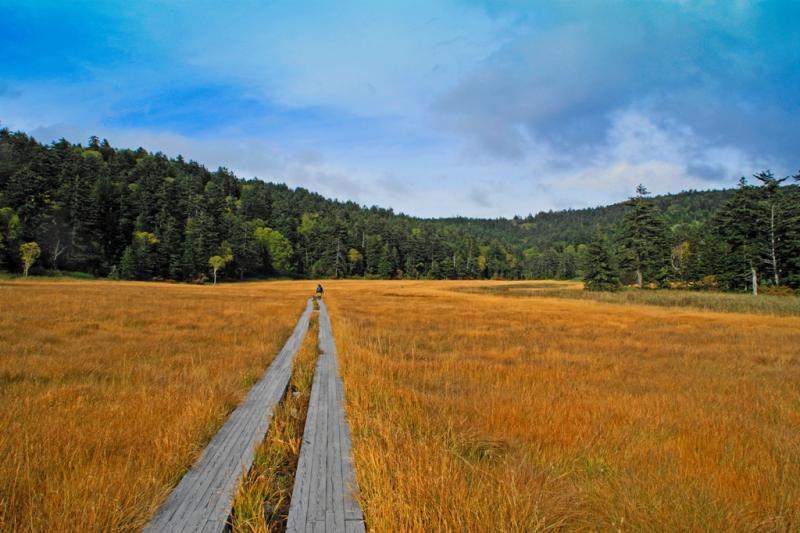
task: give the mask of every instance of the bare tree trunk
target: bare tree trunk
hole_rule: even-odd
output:
[[[643,276],[640,268],[637,267],[636,271],[636,275],[637,283],[638,287],[641,288],[643,287]]]
[[[28,273],[29,267],[31,265],[25,264],[24,267],[24,277],[28,277]]]
[[[336,251],[335,264],[335,278],[340,278],[339,273],[340,265],[339,267],[340,259],[340,245],[341,241],[340,237],[337,237]]]
[[[752,292],[753,296],[757,296],[758,294],[758,288],[757,273],[755,267],[754,268],[751,264],[751,272]]]
[[[217,283],[217,270],[215,267],[213,270],[213,285],[216,285]]]
[[[60,239],[58,239],[53,250],[52,255],[52,265],[55,270],[58,270],[57,262],[59,257],[64,251],[66,247],[62,247]]]
[[[774,203],[771,207],[770,228],[771,252],[771,261],[773,270],[774,282],[776,286],[779,285],[779,277],[777,259],[776,255],[775,232],[775,208]]]

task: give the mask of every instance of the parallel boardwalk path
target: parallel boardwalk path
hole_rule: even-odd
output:
[[[144,531],[223,532],[230,513],[235,492],[243,474],[248,471],[252,463],[255,450],[266,434],[273,410],[285,394],[291,374],[293,360],[308,330],[312,306],[310,299],[292,334],[265,374],[252,388],[244,401],[231,415],[209,444],[193,467],[185,475]]]
[[[287,532],[329,533],[364,532],[364,522],[361,510],[354,497],[357,487],[353,468],[350,432],[344,414],[344,398],[342,382],[338,372],[337,355],[326,305],[320,300],[319,323],[319,343],[320,353],[315,372],[288,518]]]

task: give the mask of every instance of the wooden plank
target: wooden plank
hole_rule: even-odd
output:
[[[253,460],[255,450],[266,434],[273,411],[285,393],[291,376],[292,362],[302,343],[308,329],[312,306],[310,298],[291,335],[260,380],[252,387],[242,404],[232,413],[193,466],[182,479],[161,507],[145,530],[149,532],[181,531],[224,532],[231,509],[236,489],[242,477],[249,469]]]
[[[359,533],[365,531],[363,515],[356,499],[357,487],[353,468],[351,439],[345,415],[343,385],[338,371],[337,354],[326,306],[320,300],[319,321],[319,344],[320,354],[315,370],[308,412],[288,517],[287,532]]]

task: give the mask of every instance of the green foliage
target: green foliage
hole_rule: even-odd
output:
[[[621,225],[620,243],[622,248],[622,266],[635,274],[637,283],[641,288],[645,283],[656,282],[663,285],[669,276],[670,256],[669,233],[665,220],[659,212],[644,186],[640,185],[636,188],[637,195],[626,202],[627,209]]]
[[[615,291],[621,289],[619,266],[607,236],[599,226],[594,238],[588,247],[586,263],[583,267],[585,271],[584,276],[586,290],[597,291]]]
[[[240,180],[224,168],[212,172],[196,163],[139,150],[116,149],[93,137],[85,147],[62,141],[45,146],[23,134],[0,130],[0,268],[15,269],[20,265],[17,250],[20,242],[38,241],[47,267],[104,276],[114,273],[132,279],[172,279],[188,281],[203,279],[209,271],[209,257],[228,257],[220,251],[223,241],[229,244],[233,258],[216,271],[240,279],[278,274],[305,277],[458,278],[570,279],[586,275],[593,230],[599,224],[607,229],[609,241],[623,245],[627,276],[640,264],[643,280],[663,283],[672,278],[694,287],[712,274],[720,287],[737,291],[748,284],[746,255],[751,258],[762,282],[786,284],[800,288],[798,186],[786,186],[765,173],[766,182],[745,194],[738,191],[691,191],[596,208],[543,213],[510,219],[418,219],[378,208],[331,200],[301,188],[253,180]],[[758,238],[748,251],[741,236],[753,226]],[[751,217],[738,220],[736,210],[756,213]],[[724,203],[728,212],[715,214]],[[143,232],[153,238],[136,237]]]
[[[144,231],[134,232],[131,244],[126,247],[123,253],[120,264],[120,274],[122,278],[127,279],[145,280],[153,277],[156,268],[157,256],[157,252],[156,247],[160,242],[154,234]]]
[[[208,265],[211,267],[213,275],[213,282],[216,286],[218,271],[226,267],[234,258],[231,246],[227,241],[222,241],[218,250],[218,255],[211,256],[208,261]]]
[[[93,150],[85,150],[80,154],[85,158],[93,158],[97,160],[102,161],[103,157],[101,153],[99,151]]]
[[[20,221],[14,210],[8,207],[4,207],[0,209],[0,268],[8,266],[11,262],[11,257],[9,257],[9,253],[14,247],[19,235],[20,225]]]
[[[349,248],[347,255],[347,260],[349,267],[349,273],[352,277],[352,275],[358,275],[363,274],[363,255],[360,251],[355,248]]]
[[[267,227],[263,227],[255,229],[255,240],[261,245],[263,249],[268,255],[271,267],[275,272],[286,273],[290,271],[292,266],[291,261],[293,252],[291,242],[287,239],[279,232]]]
[[[39,257],[41,253],[40,246],[35,242],[28,242],[21,245],[19,249],[20,255],[24,270],[24,276],[27,277],[29,269]]]

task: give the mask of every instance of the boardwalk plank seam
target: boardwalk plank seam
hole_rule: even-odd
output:
[[[290,533],[300,532],[307,533],[325,532],[329,533],[364,532],[364,517],[355,497],[358,490],[353,469],[352,446],[344,408],[344,390],[339,370],[328,311],[324,303],[320,301],[319,318],[319,348],[320,352],[311,387],[311,395],[292,497],[289,507],[289,516],[286,531]]]
[[[255,450],[266,434],[274,409],[286,392],[291,375],[292,363],[308,330],[312,306],[310,298],[291,335],[262,377],[251,389],[243,402],[230,416],[202,453],[190,470],[186,473],[145,530],[149,532],[176,531],[197,531],[218,533],[224,531],[231,510],[236,489],[244,473],[248,471],[253,461]]]
[[[363,515],[355,497],[358,489],[353,468],[351,437],[345,416],[343,384],[339,375],[336,349],[326,305],[320,300],[319,319],[319,344],[320,354],[317,362],[289,512],[287,532],[325,533],[365,532]]]

